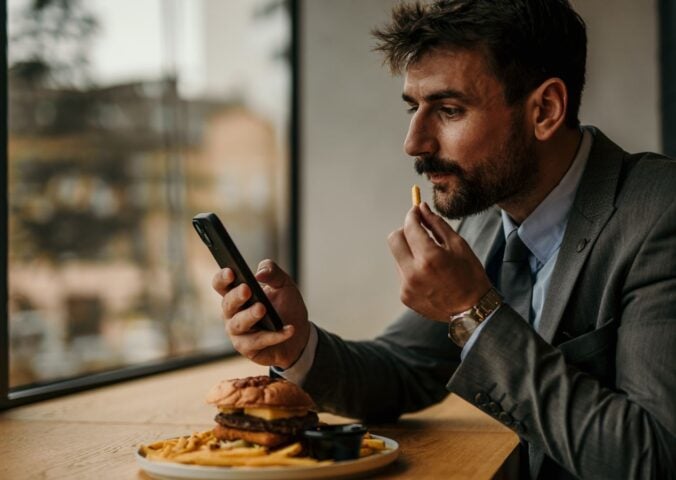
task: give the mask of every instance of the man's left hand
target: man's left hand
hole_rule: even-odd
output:
[[[481,263],[467,244],[446,222],[443,218],[431,211],[427,204],[423,203],[420,207],[415,206],[407,213],[404,226],[388,235],[388,243],[396,262],[401,279],[400,299],[403,303],[424,317],[443,322],[448,321],[450,315],[464,311],[476,304],[485,293],[491,288],[491,284]]]

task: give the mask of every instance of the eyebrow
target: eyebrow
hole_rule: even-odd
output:
[[[456,99],[467,103],[471,103],[471,98],[466,94],[457,90],[449,89],[431,93],[425,96],[424,100],[428,102],[432,102],[447,99]],[[402,93],[402,98],[405,102],[415,104],[413,103],[417,103],[415,99],[406,93]]]

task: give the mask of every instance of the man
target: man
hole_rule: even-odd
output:
[[[401,299],[410,309],[374,341],[347,342],[309,323],[301,295],[289,277],[270,261],[261,262],[257,275],[287,326],[280,332],[253,331],[252,327],[265,313],[261,304],[241,309],[251,292],[245,285],[229,289],[233,274],[227,268],[214,277],[214,287],[222,296],[226,328],[238,352],[303,386],[322,408],[370,420],[386,420],[429,406],[452,391],[512,428],[528,446],[528,468],[531,478],[668,478],[676,473],[676,181],[676,162],[654,154],[628,155],[595,128],[579,126],[578,111],[584,82],[586,39],[584,23],[565,0],[450,0],[428,5],[402,5],[394,10],[391,24],[374,32],[392,70],[405,72],[403,96],[412,116],[404,150],[415,159],[415,168],[434,184],[434,207],[446,218],[463,218],[456,233],[425,204],[409,210],[403,226],[387,239],[401,276]]]

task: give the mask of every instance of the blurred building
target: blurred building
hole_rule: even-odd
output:
[[[277,164],[286,160],[272,124],[236,101],[180,99],[174,79],[71,90],[29,84],[16,77],[9,80],[9,194],[10,330],[12,350],[12,384],[27,384],[43,378],[61,377],[171,356],[226,344],[217,311],[218,301],[207,288],[216,267],[209,253],[192,231],[190,220],[196,212],[216,210],[235,232],[245,232],[245,254],[259,258],[274,251],[278,243],[275,198]]]

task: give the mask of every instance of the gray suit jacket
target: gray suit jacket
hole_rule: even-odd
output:
[[[461,364],[457,347],[447,339],[447,325],[425,319],[409,310],[374,341],[349,342],[321,330],[314,364],[303,386],[322,408],[371,421],[390,421],[407,412],[427,407],[453,392],[487,412],[512,429],[531,446],[531,461],[539,478],[676,478],[676,162],[654,154],[629,155],[596,130],[594,143],[570,216],[543,310],[539,333],[507,305],[499,308]],[[502,234],[500,217],[496,209],[463,220],[458,230],[485,265],[497,235]]]

